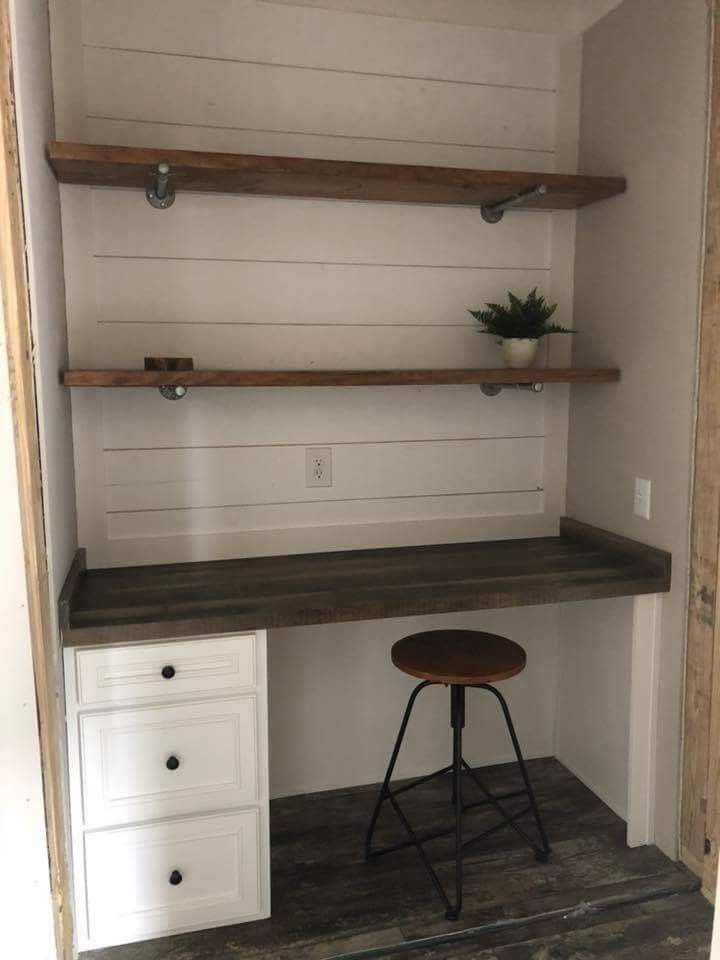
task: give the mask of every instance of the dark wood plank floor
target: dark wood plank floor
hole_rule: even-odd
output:
[[[549,863],[540,865],[512,831],[501,830],[467,855],[465,908],[459,922],[449,924],[414,851],[406,850],[369,865],[363,861],[363,836],[376,791],[366,787],[273,801],[272,808],[273,917],[269,920],[84,953],[83,960],[317,960],[338,956],[385,957],[433,960],[476,957],[491,960],[599,960],[610,957],[637,960],[696,959],[708,956],[713,912],[697,890],[696,879],[653,847],[630,850],[625,845],[625,824],[554,759],[532,761],[530,766],[554,851]],[[415,823],[435,825],[451,815],[449,783],[437,781],[405,796],[404,807]],[[483,771],[488,785],[499,793],[515,788],[518,779],[515,766],[504,765]],[[451,880],[452,844],[442,839],[431,848],[441,878]],[[377,840],[381,843],[403,838],[390,810],[382,818]],[[469,815],[479,831],[494,815],[487,810]]]

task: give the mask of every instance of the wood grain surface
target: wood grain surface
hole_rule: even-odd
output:
[[[108,644],[268,628],[593,599],[664,592],[670,587],[670,556],[665,552],[588,528],[570,525],[574,535],[566,536],[351,551],[80,571],[81,561],[74,565],[60,599],[63,638],[65,645]]]
[[[153,369],[133,370],[68,370],[63,373],[63,383],[67,386],[84,387],[153,387],[180,383],[188,387],[354,386],[437,385],[496,383],[500,384],[521,383],[598,383],[615,382],[620,379],[620,371],[615,369],[571,368],[566,369],[532,368],[521,370],[502,368],[498,369],[376,370],[350,371],[295,370],[287,371],[226,370],[186,370],[180,371]]]
[[[624,192],[627,184],[622,178],[507,171],[491,171],[410,165],[264,156],[61,142],[53,141],[48,148],[49,159],[60,182],[86,185],[143,188],[150,184],[158,163],[170,163],[172,185],[179,190],[333,199],[467,205],[493,204],[543,184],[548,188],[546,194],[529,197],[522,205],[530,210],[574,209]]]

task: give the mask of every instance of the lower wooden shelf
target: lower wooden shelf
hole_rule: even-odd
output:
[[[358,370],[352,371],[297,370],[293,371],[222,370],[107,370],[75,369],[65,371],[62,376],[63,385],[74,387],[155,387],[179,385],[187,387],[283,387],[487,384],[596,383],[618,382],[620,378],[620,370],[605,368],[576,368],[558,369],[546,368],[514,369],[501,368],[493,369]]]

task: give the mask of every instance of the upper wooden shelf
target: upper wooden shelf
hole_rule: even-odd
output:
[[[189,387],[272,387],[429,385],[473,384],[596,383],[614,382],[620,379],[620,370],[584,368],[564,369],[537,368],[521,369],[500,368],[496,369],[460,369],[341,371],[299,370],[294,371],[174,370],[68,370],[63,373],[63,385],[77,387],[156,387],[178,385]]]
[[[627,184],[623,178],[508,171],[491,171],[407,165],[248,155],[59,142],[49,144],[49,160],[60,182],[98,186],[147,188],[153,186],[159,163],[170,165],[170,186],[176,190],[354,200],[484,206],[512,201],[512,206],[546,211],[575,209],[624,192]]]

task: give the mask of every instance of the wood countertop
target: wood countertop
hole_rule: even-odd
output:
[[[85,551],[79,549],[62,591],[59,604],[62,639],[66,646],[103,645],[199,636],[248,630],[585,600],[667,592],[671,584],[671,557],[668,553],[564,517],[558,537],[550,537],[363,550],[149,566],[85,569]]]

